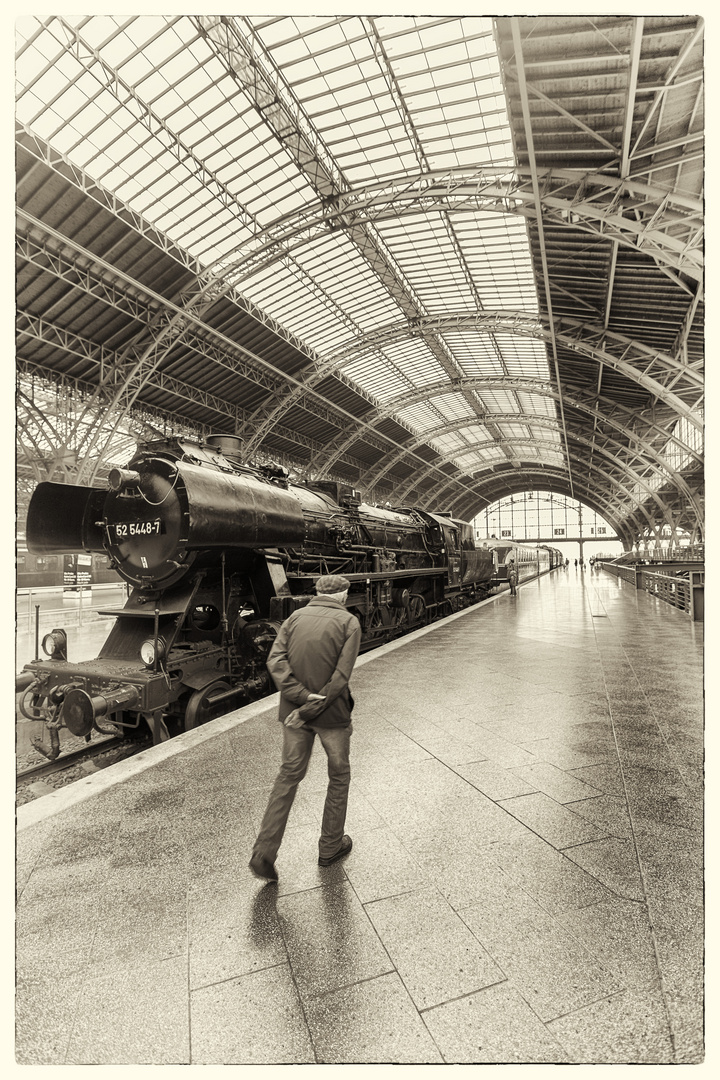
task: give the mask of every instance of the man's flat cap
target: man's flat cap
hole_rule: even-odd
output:
[[[336,575],[326,575],[318,578],[316,582],[316,590],[317,594],[330,595],[343,592],[349,589],[351,583],[344,576]]]

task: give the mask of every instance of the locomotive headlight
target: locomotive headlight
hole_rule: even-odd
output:
[[[42,640],[42,647],[47,656],[53,659],[58,659],[63,660],[67,659],[67,634],[61,629],[54,629],[52,632],[44,636]]]
[[[144,664],[148,667],[153,667],[157,661],[161,660],[165,656],[166,644],[163,638],[159,637],[157,640],[157,652],[156,649],[156,643],[154,639],[148,639],[141,644],[140,651],[140,656]]]

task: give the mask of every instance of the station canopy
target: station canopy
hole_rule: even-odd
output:
[[[657,519],[691,526],[701,518],[702,392],[702,21],[694,17],[463,17],[63,16],[18,19],[18,365],[24,382],[43,380],[81,398],[84,423],[55,447],[46,429],[22,440],[21,464],[34,471],[72,451],[77,483],[101,473],[129,431],[165,430],[164,416],[198,434],[227,429],[242,436],[249,461],[264,455],[290,464],[299,476],[346,478],[378,501],[420,504],[470,517],[506,493],[535,487],[583,498],[628,537]],[[21,427],[40,423],[32,409],[20,410]]]

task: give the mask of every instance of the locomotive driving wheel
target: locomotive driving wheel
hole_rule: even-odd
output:
[[[424,625],[428,620],[427,610],[423,596],[417,593],[411,593],[408,609],[408,624],[410,628],[416,628]]]
[[[225,679],[219,679],[193,692],[189,699],[185,712],[184,727],[186,732],[219,716],[228,709],[228,699],[217,701],[217,697],[231,688],[231,684]]]
[[[385,642],[390,637],[393,627],[386,624],[383,620],[380,609],[376,608],[370,612],[367,627],[367,633],[369,638],[375,643]]]

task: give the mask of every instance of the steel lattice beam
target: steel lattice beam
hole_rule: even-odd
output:
[[[635,498],[631,489],[621,482],[616,473],[612,473],[596,465],[594,472],[606,482],[605,494],[620,491],[625,495],[628,505],[636,504],[640,510],[644,505],[642,500]],[[664,517],[668,515],[668,508],[655,491],[637,474],[632,470],[627,468],[623,470],[629,477],[646,490],[647,497],[655,501]],[[395,494],[401,501],[425,479],[425,472],[419,469]],[[455,461],[475,451],[471,450],[454,452],[442,456],[440,460],[444,462]],[[585,458],[575,450],[574,443],[588,441],[569,438],[572,446],[568,451],[574,461],[583,462]],[[557,451],[557,444],[535,439],[532,446],[550,446]],[[517,438],[507,442],[520,446],[528,447],[528,440]],[[480,483],[482,480],[482,470],[475,474]],[[489,463],[487,471],[491,472],[496,466]]]
[[[654,461],[660,471],[666,475],[669,481],[688,502],[699,517],[700,512],[693,493],[680,473],[672,468],[665,459],[650,446],[640,444],[630,431],[622,429],[623,434],[637,444],[638,448],[635,452],[631,447],[606,435],[597,451],[608,457],[623,471],[637,479],[641,479],[622,455],[627,455],[637,468],[639,463],[646,467],[648,458]],[[529,414],[492,414],[496,423],[518,423],[558,432],[558,421]],[[446,423],[418,437],[416,442],[431,440],[472,425],[475,421],[472,416]],[[365,481],[368,489],[373,488],[404,456],[399,452],[390,456],[381,467],[370,472]],[[570,441],[592,448],[596,440],[595,435],[585,436],[582,431],[568,425],[568,437]],[[474,443],[474,449],[480,451],[497,445],[494,440]],[[535,445],[535,440],[518,438],[506,442],[515,445]],[[458,453],[453,453],[443,460],[454,460]]]
[[[91,294],[121,308],[123,295],[115,282],[103,280],[99,270],[115,274],[118,281],[126,284],[141,297],[148,297],[144,316],[150,320],[145,329],[131,341],[115,359],[115,369],[125,380],[119,385],[114,381],[112,394],[109,398],[102,387],[92,390],[108,408],[112,407],[120,419],[133,405],[144,382],[150,380],[164,358],[181,343],[200,351],[285,400],[291,387],[299,385],[299,381],[253,353],[206,323],[203,318],[206,309],[182,308],[134,281],[130,276],[117,271],[54,230],[48,231],[61,250],[64,244],[98,266],[97,274],[88,269],[75,283],[80,287],[86,284]],[[77,263],[62,250],[47,251],[47,247],[26,237],[19,242],[19,252],[40,268],[67,279],[72,276]],[[321,394],[311,389],[312,411],[340,428],[357,419],[352,414],[327,403]],[[384,437],[370,435],[368,442],[385,451],[389,445],[401,445]],[[357,389],[348,380],[348,385],[373,405],[372,398]],[[217,342],[216,352],[210,342],[204,341],[198,334],[207,335]],[[137,300],[133,310],[138,317],[144,310]],[[27,221],[36,226],[42,225],[26,213]],[[86,355],[89,346],[83,343],[80,354]],[[260,448],[261,443],[253,440],[252,451]],[[277,431],[277,419],[271,428]],[[303,385],[303,395],[309,389]]]
[[[261,117],[281,143],[322,200],[341,195],[349,186],[315,128],[285,84],[279,71],[273,67],[271,57],[265,52],[262,66],[252,47],[252,25],[246,22],[249,34],[240,33],[240,20],[223,17],[199,17],[195,21],[230,70],[240,82]],[[421,317],[425,312],[413,290],[380,238],[368,223],[349,223],[344,231],[408,319]],[[457,372],[457,364],[443,342],[431,333],[425,335],[426,345],[442,369],[452,376]],[[402,115],[409,119],[389,68],[379,56],[388,84],[398,100]],[[420,154],[419,165],[427,167]],[[468,406],[474,407],[473,399],[468,399]]]
[[[703,421],[696,411],[697,400],[703,391],[702,375],[676,359],[603,327],[564,317],[554,319],[554,333],[558,342],[568,348],[616,370],[688,419],[696,427],[702,431]],[[302,386],[295,387],[285,400],[272,403],[253,416],[258,443],[287,408],[298,403],[304,394],[330,375],[337,375],[340,369],[366,354],[414,337],[424,340],[427,333],[442,335],[466,329],[492,334],[499,333],[529,337],[549,342],[553,335],[537,315],[517,311],[478,311],[450,313],[403,322],[380,328],[341,349],[307,376]],[[352,442],[373,423],[390,415],[393,407],[379,409],[374,422],[371,415],[363,417],[355,431],[344,435],[341,441],[328,448],[327,463],[331,463],[333,454]],[[693,396],[694,406],[690,407],[681,399],[677,385],[680,380],[686,383],[685,392]],[[650,368],[658,368],[659,378],[648,375]],[[513,389],[513,380],[508,376],[505,389]],[[662,378],[667,379],[674,391],[664,385]]]
[[[702,395],[704,383],[702,374],[682,363],[674,356],[646,346],[642,342],[609,330],[604,326],[565,316],[557,316],[549,327],[539,315],[521,311],[486,311],[447,312],[408,322],[404,321],[378,328],[360,339],[355,339],[334,355],[334,363],[339,366],[348,364],[373,351],[415,337],[422,338],[427,331],[441,335],[468,329],[484,333],[503,333],[550,342],[553,332],[560,344],[593,360],[611,367],[648,392],[683,413],[687,413],[687,406],[677,395],[670,395],[661,379],[686,381],[686,391],[696,396]],[[659,372],[658,378],[647,374],[652,368]],[[694,424],[700,426],[696,418]]]
[[[501,169],[479,166],[401,176],[333,195],[276,220],[252,238],[226,272],[238,282],[274,264],[292,242],[293,248],[328,237],[333,231],[411,216],[439,213],[476,215],[488,212],[520,215],[532,221],[541,213],[544,223],[575,228],[643,252],[661,266],[683,274],[695,281],[702,280],[702,201],[634,178],[617,178],[587,170],[537,169],[541,184],[540,210],[536,211],[531,170],[525,168]],[[641,219],[650,207],[654,214],[651,228]],[[617,207],[622,199],[622,213]]]
[[[178,312],[183,309],[166,296],[156,293],[146,285],[86,249],[76,241],[52,229],[22,208],[17,208],[19,222],[43,236],[42,242],[28,232],[18,232],[16,236],[16,251],[18,256],[41,271],[47,272],[90,295],[145,323],[161,309]],[[228,297],[237,308],[287,342],[312,363],[316,363],[318,358],[302,341],[245,297],[233,291]],[[212,327],[206,326],[207,334],[218,333]],[[242,344],[235,343],[237,349],[242,350]],[[250,363],[253,354],[247,354]]]
[[[523,462],[522,475],[519,470],[508,465],[507,469],[493,474],[491,479],[505,488],[506,495],[529,490],[525,477],[536,478],[531,490],[553,490],[572,498],[567,477],[560,469],[538,467],[536,463]],[[626,507],[621,508],[625,516],[611,504],[605,504],[597,491],[587,488],[583,481],[578,482],[579,493],[583,501],[607,520],[620,536],[625,531],[628,536],[640,534],[641,529],[633,514],[628,512]],[[475,517],[481,510],[498,500],[497,491],[489,497],[484,497],[474,505],[469,503],[466,514],[470,518]],[[430,504],[442,509],[443,485],[439,485],[429,496]],[[628,528],[624,523],[630,520],[634,524]],[[646,521],[650,520],[649,515],[644,515]]]
[[[186,345],[236,374],[244,367],[250,378],[268,392],[268,402],[250,420],[260,419],[254,445],[261,445],[271,430],[276,431],[288,397],[341,430],[334,442],[312,447],[313,462],[322,461],[321,475],[347,455],[359,439],[384,453],[378,478],[388,475],[393,463],[408,457],[421,462],[420,473],[436,472],[442,491],[454,485],[456,501],[477,497],[465,474],[447,475],[436,460],[427,463],[415,451],[428,437],[427,433],[403,445],[372,430],[389,412],[365,395],[373,411],[359,422],[345,410],[327,406],[315,388],[328,374],[348,382],[340,369],[302,349],[314,369],[305,381],[288,377],[251,354],[235,358],[241,347],[209,328],[204,318],[221,296],[243,306],[236,288],[248,274],[276,259],[290,260],[299,243],[319,241],[338,229],[353,242],[406,316],[405,332],[417,333],[448,375],[444,390],[462,393],[482,424],[492,424],[496,417],[484,414],[472,397],[471,380],[457,377],[457,366],[435,320],[424,311],[374,229],[375,222],[415,214],[440,214],[451,235],[453,215],[492,207],[539,223],[569,225],[647,253],[683,288],[689,288],[676,274],[701,281],[702,203],[622,173],[620,179],[584,170],[520,170],[457,169],[447,172],[429,172],[418,138],[418,175],[395,178],[352,191],[315,128],[266,51],[263,67],[254,53],[252,22],[236,17],[201,16],[192,19],[234,75],[238,84],[317,192],[318,203],[262,228],[210,171],[99,54],[70,23],[60,19],[81,62],[100,66],[120,105],[129,103],[149,132],[161,131],[181,162],[201,177],[223,206],[237,214],[240,238],[238,259],[216,271],[205,271],[56,152],[43,148],[29,131],[21,144],[39,156],[46,152],[53,168],[192,272],[195,280],[177,305],[122,299],[114,282],[85,280],[87,288],[141,322],[143,328],[119,357],[31,314],[20,319],[21,331],[101,365],[95,403],[108,403],[112,418],[130,413],[145,386],[187,389],[162,370],[162,362]],[[694,313],[692,305],[672,357],[660,354],[576,320],[551,320],[538,336],[614,368],[699,429],[702,380],[684,353]],[[662,460],[648,433],[678,443],[651,418],[640,416],[645,438],[623,427],[629,457],[637,457],[633,447],[651,448],[651,460]],[[376,36],[371,39],[394,101],[408,124],[410,116]],[[623,162],[663,148],[639,148],[649,117],[631,153],[628,148],[629,120],[623,130]],[[558,382],[552,395],[562,405],[566,400],[566,385]],[[634,54],[636,80],[641,34],[636,28]],[[600,435],[599,454],[616,442]],[[682,62],[680,57],[668,78],[664,93]],[[513,383],[505,377],[501,388],[513,390]],[[238,425],[248,421],[247,414],[235,416]],[[104,378],[105,367],[112,367],[112,379]],[[201,395],[192,387],[194,402]]]
[[[147,382],[147,386],[169,392],[181,400],[200,405],[216,413],[220,419],[228,422],[233,433],[240,431],[244,417],[243,409],[231,407],[226,399],[198,389],[194,386],[163,372],[156,372]],[[35,319],[24,316],[21,334],[39,341],[58,345],[69,352],[90,360],[99,366],[103,359],[107,365],[111,360],[111,353],[107,350],[99,350],[85,339],[54,327],[48,320]],[[278,423],[273,430],[278,436],[306,450],[311,458],[320,452],[323,444]],[[19,360],[19,370],[48,378],[46,369],[29,361]],[[361,475],[366,468],[366,462],[346,454],[341,461],[357,469]],[[94,382],[86,382],[84,386],[96,389]],[[333,423],[338,419],[333,415]]]
[[[388,417],[400,414],[404,410],[435,397],[457,392],[461,388],[481,393],[485,390],[496,390],[512,388],[516,392],[541,395],[557,399],[558,391],[552,383],[521,376],[506,377],[494,376],[467,376],[453,381],[439,381],[397,396],[389,400],[374,416],[364,418],[362,424],[377,424]],[[643,437],[629,424],[637,420],[636,414],[611,400],[566,383],[564,396],[568,406],[594,414],[600,422],[606,422],[635,440],[643,441]],[[702,455],[685,443],[676,435],[650,420],[643,418],[643,425],[665,443],[673,443],[682,452],[697,460],[702,460]],[[606,404],[612,413],[601,412],[594,407],[593,402]],[[616,415],[627,416],[627,423],[617,421]],[[362,435],[362,431],[355,431],[356,438]],[[648,440],[644,440],[649,449],[652,445]]]

